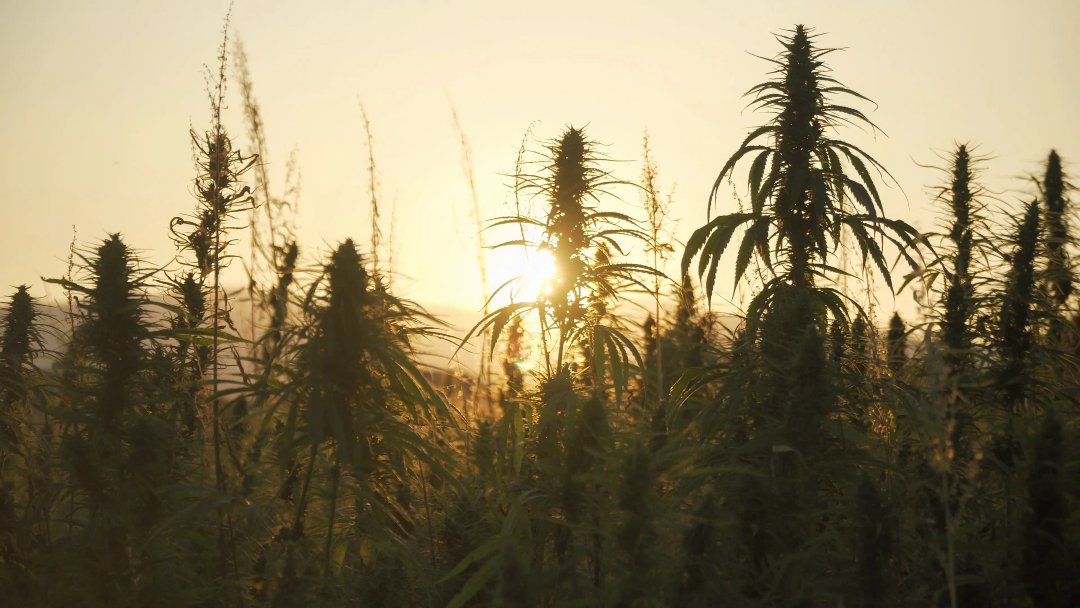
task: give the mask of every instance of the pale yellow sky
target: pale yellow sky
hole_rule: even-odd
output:
[[[289,152],[295,147],[303,176],[299,226],[309,260],[346,236],[368,241],[366,158],[358,99],[362,99],[372,120],[383,204],[396,203],[396,261],[404,293],[436,310],[480,308],[473,223],[450,106],[455,105],[471,144],[484,216],[504,215],[509,197],[508,178],[522,134],[532,122],[540,138],[554,137],[566,124],[583,125],[618,160],[617,175],[637,179],[642,131],[649,129],[664,188],[675,187],[676,233],[683,239],[705,219],[705,198],[719,168],[749,130],[766,117],[744,109],[743,91],[763,79],[770,65],[751,54],[773,56],[779,48],[771,34],[802,22],[825,34],[819,43],[848,49],[828,57],[837,77],[881,106],[870,115],[889,137],[847,131],[893,173],[902,187],[886,193],[886,212],[925,229],[933,224],[925,187],[939,179],[935,172],[920,167],[957,141],[973,141],[990,156],[986,182],[997,189],[1031,192],[1022,176],[1037,171],[1050,148],[1055,146],[1075,172],[1080,165],[1080,36],[1080,4],[1071,0],[1034,2],[743,2],[695,1],[643,2],[297,2],[237,0],[233,12],[233,32],[245,43],[270,145],[270,170],[280,186]],[[0,289],[27,282],[36,296],[47,293],[38,277],[62,275],[73,223],[84,243],[118,230],[154,264],[165,264],[174,254],[167,230],[170,218],[193,210],[191,150],[186,130],[208,122],[201,65],[213,62],[227,2],[7,1],[0,4],[0,203],[4,217],[0,251]],[[247,141],[235,95],[226,119],[238,140]],[[731,294],[730,271],[721,273],[720,297]],[[1018,201],[1018,194],[1004,193],[1005,203]]]

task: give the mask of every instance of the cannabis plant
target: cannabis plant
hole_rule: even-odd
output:
[[[1028,206],[1014,238],[1014,247],[1009,260],[1010,264],[1000,307],[997,341],[1003,363],[1000,373],[999,381],[1003,392],[1003,403],[1008,414],[1015,413],[1026,393],[1033,374],[1030,363],[1035,340],[1037,305],[1036,281],[1037,273],[1036,262],[1039,239],[1039,205],[1034,199]]]
[[[789,602],[825,592],[842,581],[827,578],[827,559],[805,547],[823,547],[838,538],[830,522],[831,497],[854,480],[854,468],[840,449],[846,442],[830,422],[840,411],[834,365],[828,365],[825,334],[829,316],[836,322],[835,343],[840,358],[849,358],[856,367],[866,360],[857,329],[846,330],[849,298],[830,283],[839,275],[830,262],[845,235],[857,244],[864,267],[874,265],[891,289],[892,282],[883,244],[890,243],[914,266],[913,250],[921,240],[908,224],[883,217],[882,197],[871,170],[888,176],[884,168],[860,148],[834,135],[844,123],[876,128],[864,114],[841,99],[867,100],[831,77],[822,58],[833,49],[819,48],[807,27],[799,25],[779,40],[785,50],[772,61],[774,77],[749,89],[752,105],[773,115],[770,121],[754,129],[721,168],[707,202],[710,216],[724,181],[733,177],[742,159],[748,159],[749,208],[719,216],[693,232],[681,261],[685,273],[696,256],[707,296],[713,293],[720,261],[737,232],[743,231],[735,258],[735,283],[741,281],[755,256],[764,272],[763,284],[746,309],[746,339],[734,354],[730,370],[719,380],[718,400],[708,417],[726,422],[711,431],[719,437],[738,436],[743,446],[729,448],[725,457],[758,473],[737,480],[731,506],[738,525],[736,561],[746,574],[741,593],[765,603],[778,593]],[[809,592],[804,585],[815,578],[823,581],[821,587]],[[855,322],[865,325],[861,309]]]
[[[40,471],[34,471],[39,461],[39,448],[31,438],[36,415],[28,407],[33,386],[33,360],[42,348],[40,333],[41,313],[24,284],[14,292],[5,311],[0,339],[0,573],[0,595],[24,599],[28,586],[27,557],[40,540],[43,521],[38,506],[42,480]]]
[[[627,183],[616,179],[601,166],[602,158],[583,129],[570,127],[556,140],[547,142],[539,157],[540,171],[519,176],[521,191],[531,196],[542,198],[547,207],[546,218],[540,219],[519,215],[497,218],[491,226],[514,226],[522,229],[523,238],[502,243],[495,247],[524,246],[532,255],[541,250],[552,257],[555,269],[551,281],[532,302],[514,302],[490,313],[471,330],[468,338],[489,328],[493,329],[492,348],[511,319],[534,310],[538,315],[549,370],[553,359],[555,373],[566,364],[575,344],[590,343],[596,352],[611,353],[612,365],[627,364],[629,353],[640,359],[632,342],[617,328],[606,328],[598,323],[612,302],[620,300],[620,292],[632,288],[649,291],[641,279],[657,274],[655,270],[644,265],[617,261],[613,256],[626,254],[630,242],[648,243],[649,237],[628,214],[601,208],[599,204],[610,195],[609,188]],[[519,280],[512,280],[499,288],[511,290]]]
[[[1063,172],[1061,159],[1056,151],[1051,151],[1048,158],[1044,178],[1041,185],[1046,208],[1046,254],[1047,262],[1046,277],[1053,304],[1059,309],[1063,307],[1073,290],[1073,272],[1067,247],[1070,242],[1068,220],[1069,202],[1067,198],[1068,185]]]
[[[60,453],[70,498],[66,518],[71,522],[65,542],[48,548],[46,555],[63,563],[65,583],[40,592],[54,602],[75,600],[74,590],[87,590],[78,600],[89,605],[131,605],[138,598],[152,597],[162,590],[191,582],[192,573],[186,568],[169,562],[175,558],[175,546],[147,542],[180,504],[169,499],[178,480],[175,462],[179,437],[177,422],[167,404],[173,401],[170,387],[154,380],[170,374],[170,359],[155,357],[157,328],[151,318],[147,282],[154,272],[140,269],[137,257],[116,233],[84,257],[86,281],[56,280],[52,281],[79,295],[78,323],[68,352],[60,363],[63,433]]]
[[[788,35],[778,38],[785,50],[770,62],[776,66],[775,77],[751,88],[752,105],[773,115],[769,122],[754,129],[722,167],[709,196],[709,211],[716,204],[720,187],[744,157],[752,157],[748,174],[751,209],[719,216],[695,231],[689,240],[681,263],[686,272],[695,256],[699,258],[698,274],[705,277],[705,293],[711,297],[720,260],[738,229],[746,228],[736,256],[735,283],[743,277],[754,254],[774,276],[755,297],[748,311],[752,322],[786,286],[809,289],[832,274],[828,258],[840,243],[843,232],[850,234],[858,245],[864,264],[872,261],[891,288],[892,283],[879,238],[894,244],[914,263],[907,250],[916,244],[916,233],[907,223],[882,217],[882,199],[870,169],[885,172],[879,163],[858,147],[832,134],[843,123],[863,124],[876,129],[862,111],[834,100],[838,96],[867,100],[829,76],[822,57],[835,49],[818,48],[808,28],[799,24]],[[823,303],[838,316],[844,316],[842,296],[833,288],[823,287],[814,291]]]
[[[2,325],[2,336],[0,340],[0,483],[2,483],[4,464],[9,454],[18,450],[18,428],[20,415],[16,408],[26,393],[25,383],[29,365],[41,347],[40,316],[37,307],[26,286],[22,284],[11,297]]]
[[[972,155],[969,145],[958,143],[949,160],[949,184],[940,188],[938,200],[948,207],[946,236],[950,245],[941,256],[940,261],[945,279],[943,302],[940,324],[943,341],[947,350],[945,355],[951,374],[957,374],[972,363],[972,344],[976,331],[975,323],[982,312],[983,300],[975,280],[977,264],[985,255],[987,228],[984,216],[984,191],[978,181],[982,159]]]
[[[302,325],[295,329],[294,353],[284,356],[292,365],[281,380],[264,377],[254,390],[255,403],[267,405],[270,419],[282,422],[277,443],[282,458],[295,463],[287,481],[292,510],[276,539],[281,548],[272,561],[281,571],[267,593],[283,604],[320,596],[347,598],[357,593],[333,578],[332,571],[342,567],[368,581],[359,591],[378,603],[394,603],[396,595],[386,595],[384,576],[393,576],[393,571],[374,570],[367,552],[377,551],[386,565],[408,557],[402,546],[417,526],[413,490],[418,470],[430,470],[445,479],[446,459],[430,444],[423,431],[438,425],[451,430],[455,423],[441,396],[434,391],[413,359],[411,340],[438,333],[421,324],[431,318],[408,302],[392,297],[364,263],[352,240],[347,240],[336,249],[320,275],[307,290]],[[340,514],[345,505],[358,505],[366,514],[362,519]],[[321,531],[320,541],[312,537],[315,530]]]

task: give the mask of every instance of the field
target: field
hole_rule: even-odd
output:
[[[516,260],[517,279],[489,286],[483,252],[478,256],[485,308],[464,337],[395,291],[395,266],[382,227],[390,210],[374,189],[376,157],[371,151],[370,242],[343,240],[325,259],[311,260],[294,227],[294,191],[273,192],[266,172],[264,128],[244,55],[224,40],[208,86],[212,108],[207,126],[193,130],[195,201],[167,225],[178,255],[167,267],[152,267],[117,233],[97,242],[73,242],[66,276],[48,279],[68,300],[56,311],[17,287],[0,317],[0,595],[6,606],[972,606],[1080,606],[1080,352],[1074,195],[1063,159],[1050,149],[1024,200],[1004,203],[983,186],[986,159],[970,144],[959,143],[941,160],[937,231],[922,231],[885,214],[882,193],[889,170],[845,136],[850,129],[876,130],[866,113],[873,103],[830,72],[828,41],[798,24],[780,33],[762,79],[746,96],[761,125],[730,145],[711,192],[701,197],[710,214],[684,244],[673,239],[656,161],[645,139],[642,175],[626,177],[584,126],[523,138],[511,177],[513,210],[500,218],[476,218],[484,243]],[[710,306],[727,275],[751,296],[742,309],[722,316]],[[246,143],[224,126],[227,84],[231,73],[247,123]],[[876,288],[917,293],[917,314],[882,312]],[[231,265],[245,270],[246,286],[228,289],[221,274]],[[451,365],[428,350],[475,358],[477,365]],[[626,199],[640,200],[640,215],[626,212]],[[672,259],[681,276],[664,274]]]

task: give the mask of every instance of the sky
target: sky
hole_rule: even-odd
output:
[[[476,258],[476,231],[453,108],[471,152],[483,219],[509,213],[510,177],[523,135],[531,125],[533,150],[569,125],[583,126],[613,161],[609,167],[618,177],[634,181],[640,175],[642,135],[648,130],[663,190],[672,194],[673,233],[682,241],[706,219],[706,199],[717,172],[748,131],[768,118],[747,108],[743,92],[766,77],[769,58],[781,49],[773,35],[802,22],[820,34],[819,45],[845,49],[827,56],[835,77],[877,103],[862,105],[883,133],[846,129],[840,135],[864,146],[897,180],[885,193],[885,213],[929,231],[936,218],[931,190],[943,177],[933,169],[957,142],[971,142],[987,158],[983,183],[999,193],[992,205],[1012,210],[1035,190],[1028,176],[1038,173],[1051,147],[1058,150],[1074,173],[1080,170],[1080,38],[1074,35],[1080,4],[1074,1],[742,2],[671,0],[666,2],[598,1],[511,3],[496,1],[301,2],[235,0],[229,35],[243,41],[265,125],[272,190],[283,190],[287,160],[294,152],[301,175],[298,223],[303,256],[313,267],[344,237],[369,242],[367,158],[361,103],[370,117],[385,235],[392,234],[397,291],[439,313],[477,318],[482,302]],[[36,296],[56,297],[39,279],[63,275],[74,225],[80,244],[91,245],[119,231],[150,265],[167,265],[175,254],[168,230],[170,218],[193,211],[193,164],[188,129],[205,130],[210,119],[203,75],[219,47],[228,2],[6,0],[0,4],[0,203],[0,290],[27,282]],[[247,143],[237,86],[232,88],[225,120],[237,143]],[[493,284],[514,269],[497,251],[487,254]],[[642,216],[636,193],[629,189],[612,206]],[[732,295],[730,271],[721,271],[716,307]],[[882,309],[911,309],[910,294],[883,300]],[[733,197],[725,196],[718,211],[734,210]]]

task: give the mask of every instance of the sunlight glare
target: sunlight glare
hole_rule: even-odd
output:
[[[505,285],[495,299],[495,304],[501,306],[512,302],[531,302],[544,295],[549,293],[557,273],[557,265],[551,250],[544,248],[534,249],[528,252],[521,249],[506,248],[494,252],[487,260],[493,286]]]
[[[513,296],[516,301],[531,301],[549,293],[557,271],[555,259],[551,251],[545,247],[535,251],[524,261],[521,275],[521,279]]]

